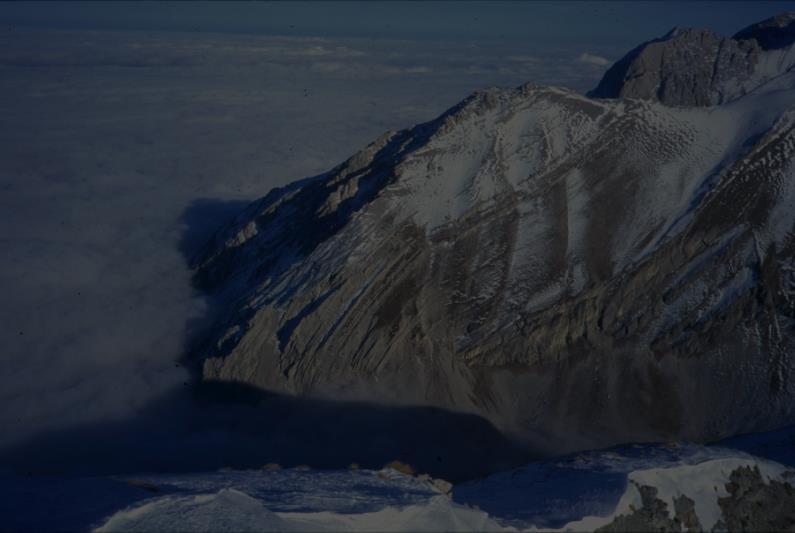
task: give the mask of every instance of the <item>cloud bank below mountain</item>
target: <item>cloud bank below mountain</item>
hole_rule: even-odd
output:
[[[5,120],[0,136],[0,238],[6,259],[0,268],[4,301],[0,314],[4,345],[0,383],[2,448],[39,432],[87,422],[128,417],[156,396],[183,386],[189,374],[177,364],[193,325],[206,314],[206,303],[191,290],[185,259],[229,214],[271,188],[328,169],[388,129],[400,129],[431,118],[473,90],[489,85],[516,85],[527,80],[584,90],[594,86],[604,68],[579,62],[576,50],[525,48],[496,43],[457,43],[170,33],[15,30],[0,35],[0,110]]]

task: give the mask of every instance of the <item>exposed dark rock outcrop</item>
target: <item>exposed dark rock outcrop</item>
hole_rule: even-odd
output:
[[[602,532],[632,532],[651,531],[664,532],[701,531],[762,532],[795,530],[795,489],[790,482],[773,479],[765,479],[756,465],[738,466],[729,475],[729,482],[723,487],[730,495],[717,498],[720,514],[716,523],[704,527],[699,520],[693,500],[686,495],[693,488],[684,483],[678,489],[683,493],[673,498],[673,509],[658,497],[658,491],[654,486],[636,485],[641,498],[641,506],[628,513],[619,515],[608,524],[596,530]]]
[[[731,473],[730,482],[726,487],[729,496],[718,500],[724,518],[721,525],[728,531],[795,531],[795,490],[790,483],[773,480],[766,482],[757,467],[746,466],[737,469]]]
[[[668,505],[657,497],[657,489],[650,486],[637,486],[642,500],[642,506],[629,514],[617,516],[610,524],[600,527],[596,531],[605,533],[620,532],[659,532],[702,531],[703,529],[695,513],[693,500],[683,494],[674,500],[674,517],[670,516]]]

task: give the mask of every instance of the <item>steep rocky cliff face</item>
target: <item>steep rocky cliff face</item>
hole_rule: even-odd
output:
[[[710,30],[675,29],[662,38],[645,43],[632,51],[610,68],[591,96],[599,98],[638,98],[656,100],[668,105],[695,106],[708,106],[728,102],[752,91],[795,65],[795,52],[791,46],[795,41],[795,13],[781,15],[746,28],[730,38],[721,36]]]
[[[213,239],[196,264],[196,281],[227,307],[202,351],[203,379],[244,382],[287,394],[431,405],[479,414],[541,449],[558,452],[633,440],[711,439],[795,421],[793,370],[795,315],[795,74],[777,62],[778,74],[756,79],[753,91],[714,93],[714,85],[699,86],[700,65],[672,67],[679,87],[692,77],[691,89],[654,92],[641,98],[591,99],[566,90],[531,85],[478,92],[433,121],[383,137],[330,172],[274,191],[253,204]],[[742,57],[763,64],[764,50],[754,41],[718,42],[704,32],[681,31],[661,45],[696,36],[693,53],[733,47],[717,77],[756,71]],[[671,107],[661,93],[693,107]],[[715,94],[732,102],[708,108]]]

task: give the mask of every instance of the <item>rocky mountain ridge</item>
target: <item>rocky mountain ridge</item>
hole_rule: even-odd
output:
[[[776,73],[728,93],[721,83],[699,88],[700,65],[674,72],[676,80],[695,79],[690,90],[655,93],[639,100],[637,80],[625,82],[620,98],[589,98],[567,90],[526,84],[516,89],[479,91],[433,121],[399,132],[390,132],[330,172],[274,191],[252,205],[206,247],[196,265],[196,283],[227,304],[225,315],[200,353],[204,379],[242,382],[288,394],[437,406],[477,414],[540,450],[558,452],[630,441],[681,438],[705,440],[772,427],[795,419],[792,355],[795,345],[795,194],[792,160],[795,138],[795,72],[746,39],[717,45],[717,50],[731,49],[720,75],[733,79],[764,65],[778,65]],[[714,51],[716,42],[704,33],[679,30],[662,43],[663,48],[684,39]],[[630,61],[632,65],[647,64],[647,45]],[[791,47],[774,50],[784,58],[795,57]],[[753,69],[736,57],[757,57]],[[609,83],[622,59],[604,77]],[[723,105],[708,106],[717,93]]]
[[[667,105],[696,106],[716,105],[735,100],[795,66],[795,54],[791,45],[795,42],[795,13],[786,13],[750,26],[731,37],[723,37],[708,29],[685,29],[675,28],[665,36],[645,43],[630,52],[609,69],[600,83],[589,95],[599,98],[638,98],[659,101]]]

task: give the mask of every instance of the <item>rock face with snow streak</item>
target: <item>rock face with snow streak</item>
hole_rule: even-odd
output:
[[[453,493],[454,500],[483,510],[503,524],[518,530],[624,532],[652,531],[790,531],[795,524],[795,489],[791,483],[795,471],[789,466],[725,448],[688,445],[645,446],[633,445],[530,463],[521,467],[457,485]]]
[[[731,38],[723,37],[710,30],[674,29],[662,38],[645,43],[632,51],[610,68],[591,96],[605,98],[638,98],[656,100],[668,105],[695,106],[709,106],[731,101],[755,89],[795,65],[795,54],[791,46],[795,41],[795,14],[783,14],[744,29]]]
[[[689,465],[665,469],[634,472],[629,475],[628,492],[619,504],[624,512],[615,512],[616,516],[608,523],[594,530],[600,532],[667,531],[789,531],[795,526],[795,491],[789,480],[794,473],[777,464],[744,458],[708,461],[698,465]],[[628,500],[634,500],[633,504],[628,505]],[[660,497],[661,490],[667,493]]]
[[[794,419],[795,287],[795,74],[743,41],[760,59],[754,64],[783,67],[742,97],[744,89],[718,101],[734,101],[710,108],[711,91],[688,102],[694,107],[669,107],[654,98],[591,99],[563,89],[526,85],[516,89],[479,91],[432,122],[386,135],[330,172],[274,191],[252,205],[210,242],[197,263],[196,282],[228,306],[202,355],[204,379],[246,382],[276,392],[431,405],[479,414],[537,446],[558,452],[619,442],[680,437],[701,440],[772,427]],[[690,44],[714,49],[706,37]],[[789,57],[791,47],[775,52]]]

